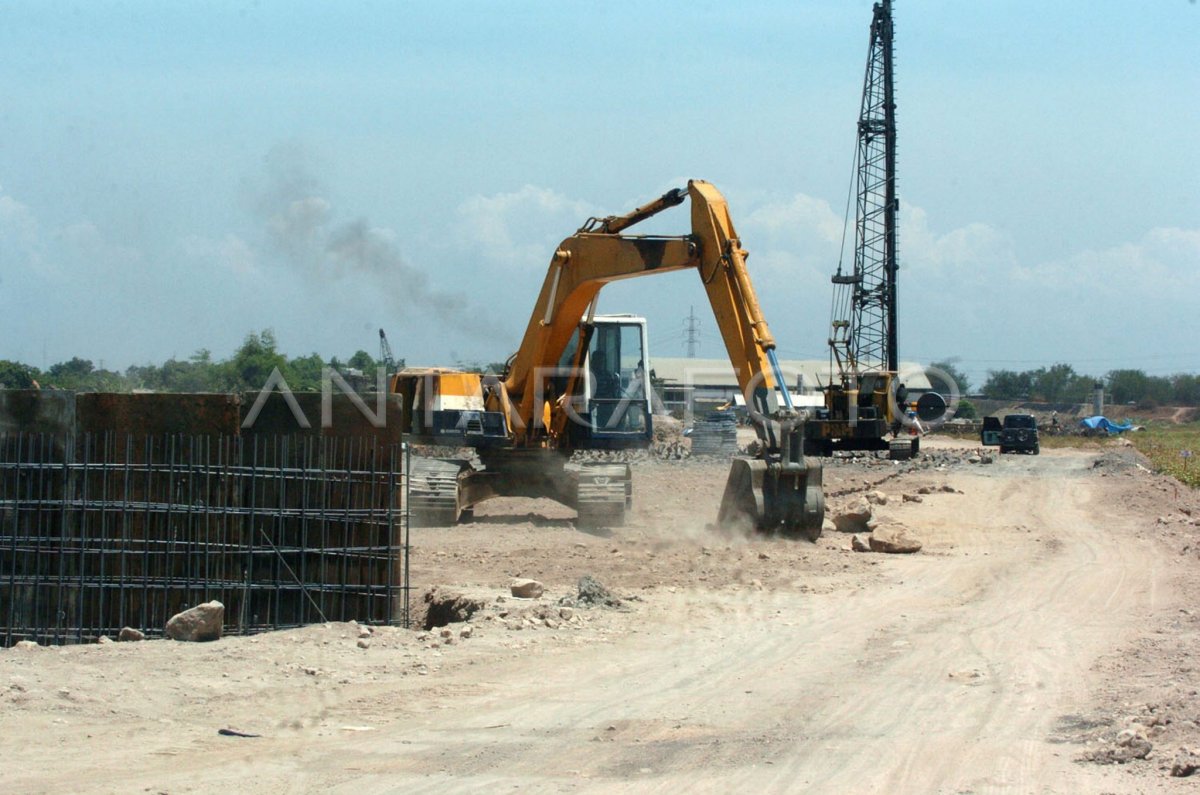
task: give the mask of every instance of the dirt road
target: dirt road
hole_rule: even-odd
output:
[[[627,611],[579,610],[574,620],[513,621],[529,603],[510,599],[472,621],[472,636],[449,645],[415,632],[379,629],[367,651],[354,646],[358,628],[336,625],[196,646],[166,642],[0,653],[0,699],[3,791],[330,792],[342,793],[492,791],[1041,793],[1179,791],[1187,782],[1166,776],[1174,745],[1200,739],[1192,714],[1198,675],[1184,662],[1197,646],[1196,624],[1187,615],[1196,558],[1178,555],[1178,538],[1197,534],[1186,513],[1159,523],[1158,513],[1192,505],[1190,493],[1170,498],[1165,481],[1129,466],[1117,471],[1094,467],[1094,454],[1049,450],[1038,457],[1004,457],[993,464],[917,470],[830,468],[831,493],[879,483],[892,497],[879,513],[916,530],[926,547],[909,557],[848,552],[846,535],[829,534],[816,546],[760,539],[720,539],[682,530],[686,517],[661,515],[676,499],[703,515],[704,483],[680,490],[677,469],[649,464],[637,474],[644,513],[612,539],[583,536],[545,510],[530,522],[505,524],[503,512],[420,544],[442,552],[441,580],[494,588],[511,573],[535,573],[563,594],[581,567],[640,596]],[[1149,759],[1114,767],[1080,763],[1079,757],[1111,739],[1142,706],[1125,700],[1166,681],[1182,699],[1171,727],[1159,727]],[[1140,656],[1139,686],[1121,677],[1128,650],[1163,642],[1167,628],[1173,645]],[[958,489],[903,503],[900,495],[934,483]],[[233,724],[263,738],[220,738],[215,729]],[[695,467],[697,481],[720,477],[724,469]],[[546,559],[515,572],[513,563],[532,554]]]

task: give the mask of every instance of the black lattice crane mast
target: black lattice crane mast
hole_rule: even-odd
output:
[[[391,347],[383,328],[379,328],[380,348],[380,363],[385,369],[385,374],[390,378],[392,374],[396,371],[397,364]]]
[[[890,0],[875,3],[857,136],[856,165],[856,239],[853,273],[844,275],[840,264],[835,276],[834,331],[830,341],[832,354],[844,387],[849,388],[860,373],[899,371],[896,316],[897,259],[896,132],[893,61],[893,25]]]
[[[897,252],[896,135],[891,0],[881,0],[874,5],[855,152],[855,246],[852,272],[845,273],[840,262],[833,278],[834,288],[832,327],[829,343],[836,381],[825,388],[825,407],[808,426],[808,451],[831,456],[834,450],[889,450],[893,458],[909,457],[918,451],[919,439],[886,439],[899,433],[905,413],[905,391],[898,379],[897,308]]]

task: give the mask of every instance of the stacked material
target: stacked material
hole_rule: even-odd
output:
[[[695,421],[690,435],[691,443],[692,456],[731,456],[737,453],[737,424],[735,414],[727,411],[716,411],[708,413],[704,420]]]

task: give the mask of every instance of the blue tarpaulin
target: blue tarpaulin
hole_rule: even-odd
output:
[[[1122,424],[1117,424],[1112,422],[1103,416],[1097,415],[1080,420],[1080,426],[1084,427],[1091,430],[1102,430],[1110,434],[1118,433],[1133,430],[1135,426],[1127,420]]]

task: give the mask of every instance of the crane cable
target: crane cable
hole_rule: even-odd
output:
[[[836,276],[842,276],[847,233],[850,221],[850,213],[851,205],[857,183],[861,154],[859,143],[856,137],[854,148],[854,154],[852,158],[852,166],[845,205],[842,234]],[[845,292],[844,312],[847,322],[851,322],[851,291],[846,287],[835,282],[835,287],[832,292],[830,316],[830,323],[831,343],[829,347],[830,371],[832,375],[835,364],[834,344],[832,344],[833,324],[838,318],[839,300]],[[855,269],[857,266],[857,259],[855,259]]]

